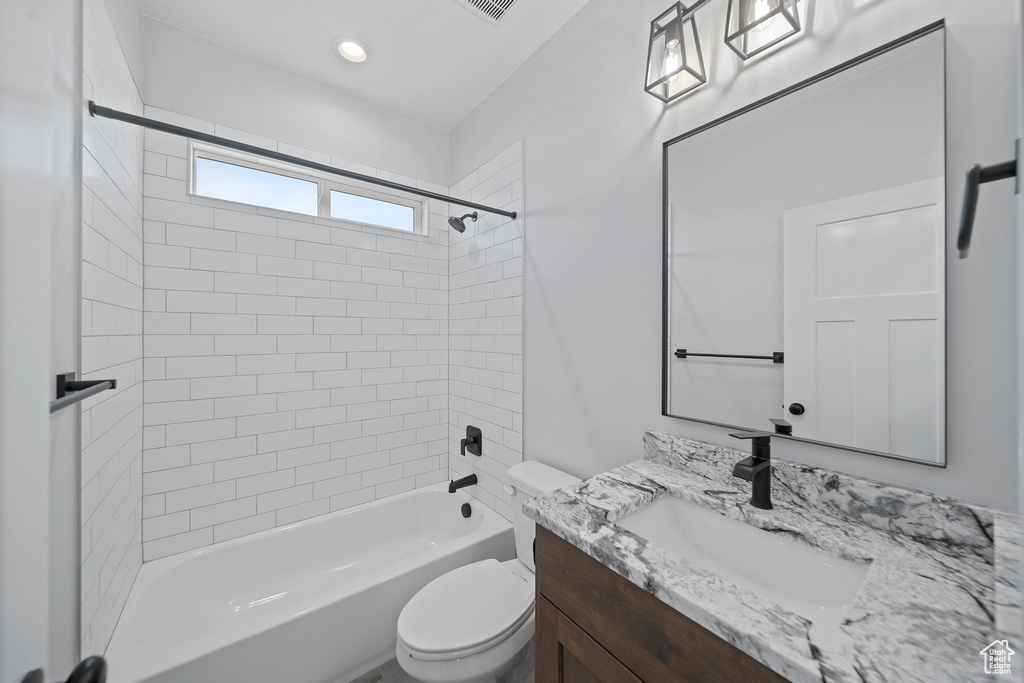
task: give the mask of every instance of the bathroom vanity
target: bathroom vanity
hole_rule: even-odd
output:
[[[746,455],[742,451],[648,431],[643,459],[527,502],[523,512],[537,523],[537,677],[543,683],[559,681],[964,681],[985,679],[980,651],[995,640],[1018,636],[1020,605],[1014,568],[1004,563],[1017,545],[1016,519],[965,502],[773,459],[773,510],[760,510],[749,505],[750,485],[732,476],[732,465]]]
[[[589,681],[628,682],[674,680],[708,680],[742,683],[785,681],[782,677],[580,550],[543,528],[538,528],[536,549],[537,575],[536,639],[537,655],[536,680],[540,683],[580,683]]]

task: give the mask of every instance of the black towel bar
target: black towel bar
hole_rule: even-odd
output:
[[[674,354],[677,358],[684,359],[688,357],[701,357],[724,358],[739,359],[762,360],[771,360],[773,363],[780,364],[784,363],[784,352],[774,352],[770,355],[752,355],[730,354],[702,353],[698,353],[690,352],[686,349],[677,349]]]
[[[56,399],[50,402],[49,412],[52,413],[109,389],[116,389],[117,383],[115,379],[78,381],[74,379],[75,372],[60,374],[56,376]]]

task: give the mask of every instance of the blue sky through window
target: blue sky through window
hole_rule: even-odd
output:
[[[410,207],[379,200],[332,190],[331,195],[331,217],[351,221],[392,228],[408,231],[414,231],[414,209]]]
[[[273,173],[204,158],[196,157],[196,193],[203,196],[317,216],[317,204],[318,188],[316,183]]]

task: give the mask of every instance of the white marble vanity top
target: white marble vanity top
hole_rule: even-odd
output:
[[[1017,559],[1020,549],[1016,518],[960,501],[773,459],[772,511],[749,506],[750,484],[730,476],[733,464],[748,454],[733,449],[654,432],[645,433],[645,458],[527,502],[523,511],[533,520],[780,674],[794,681],[988,681],[980,651],[997,638],[1009,638],[1013,648],[1021,621]],[[662,496],[674,496],[767,531],[779,533],[868,568],[863,582],[839,627],[816,624],[617,525],[616,521]]]

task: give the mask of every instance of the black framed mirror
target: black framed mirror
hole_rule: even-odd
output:
[[[664,249],[662,414],[731,428],[769,430],[771,417],[789,421],[794,439],[940,467],[945,467],[946,266],[947,252],[945,158],[945,27],[940,21],[668,141],[663,145],[663,209]]]

